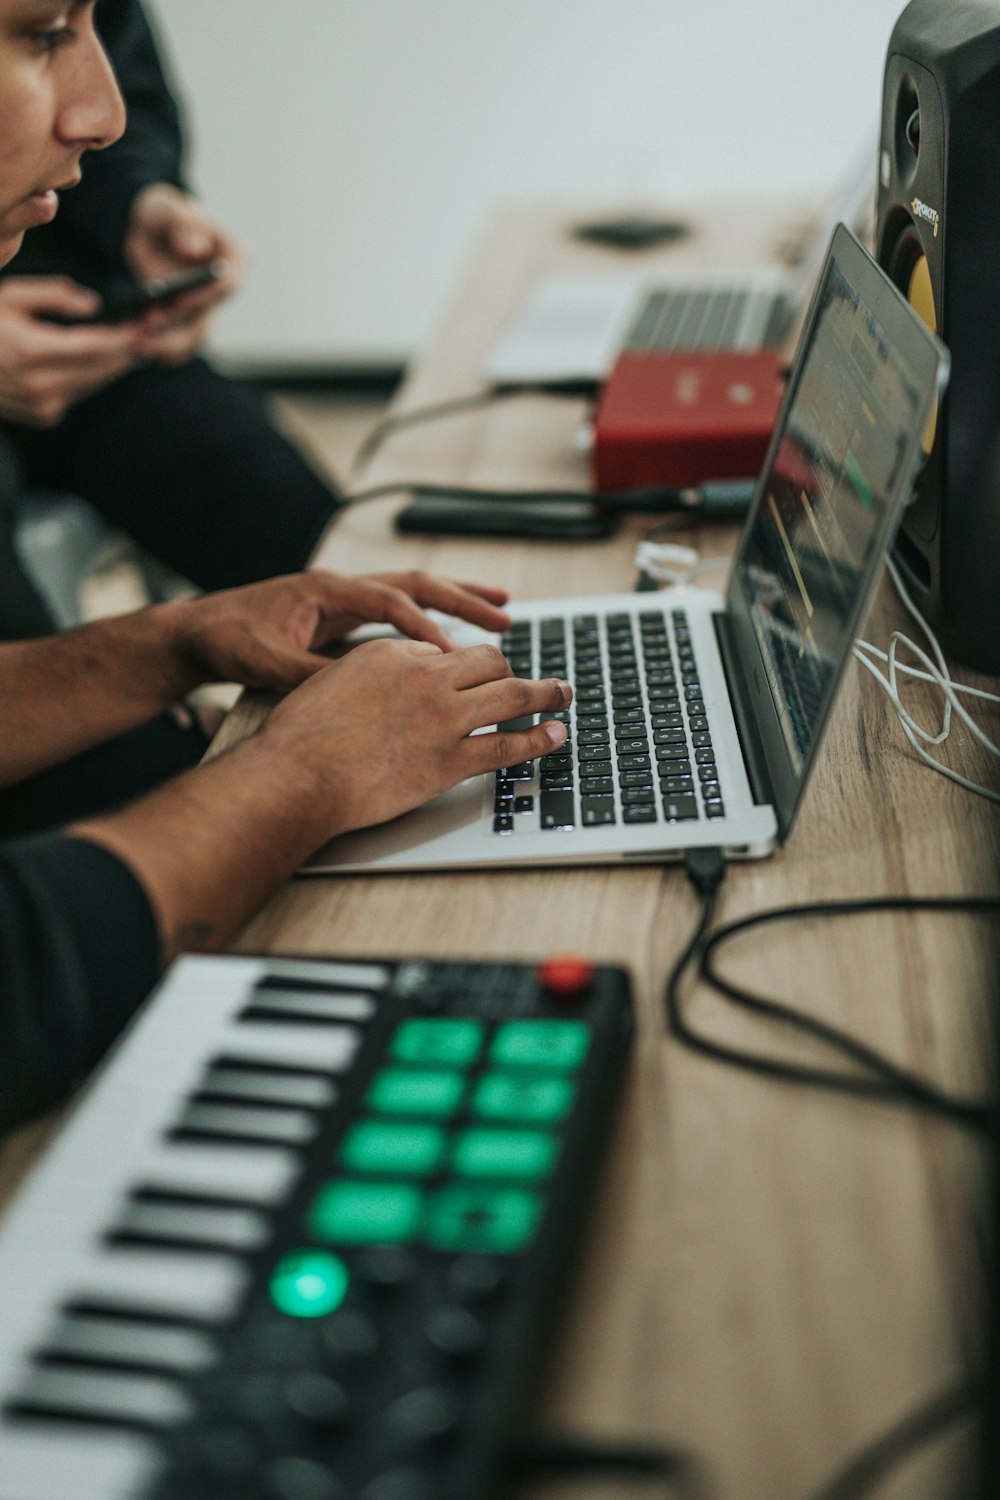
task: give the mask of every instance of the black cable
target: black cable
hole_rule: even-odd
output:
[[[350,506],[398,493],[409,493],[416,497],[427,495],[484,503],[587,503],[593,505],[596,513],[624,514],[633,513],[710,516],[714,519],[732,519],[745,515],[753,492],[753,481],[707,481],[701,485],[680,488],[672,486],[649,486],[617,491],[570,490],[513,490],[431,483],[424,481],[397,480],[379,484],[341,496],[341,505]]]
[[[869,900],[821,903],[772,909],[727,925],[708,936],[718,891],[726,869],[719,849],[691,850],[686,857],[686,870],[702,899],[702,912],[695,932],[668,976],[664,998],[668,1030],[684,1046],[716,1061],[779,1081],[842,1093],[876,1102],[924,1109],[976,1130],[988,1129],[994,1118],[994,1108],[984,1101],[963,1099],[945,1092],[846,1033],[778,1001],[746,991],[719,976],[712,964],[712,955],[737,934],[771,922],[829,916],[848,916],[884,910],[961,912],[977,915],[1000,913],[1000,901],[989,898],[876,898]],[[725,999],[811,1036],[869,1070],[869,1077],[795,1064],[721,1043],[694,1030],[686,1020],[679,994],[687,968],[697,957],[698,976]]]
[[[614,1443],[543,1434],[520,1443],[510,1455],[510,1467],[515,1474],[530,1474],[543,1479],[547,1476],[604,1475],[620,1479],[630,1485],[656,1486],[676,1500],[702,1500],[706,1493],[700,1468],[690,1456],[683,1452],[636,1443]]]
[[[976,1383],[968,1382],[940,1393],[908,1414],[852,1459],[835,1477],[813,1493],[809,1500],[862,1500],[904,1460],[910,1457],[921,1447],[944,1431],[958,1419],[969,1414],[982,1399],[982,1387]],[[986,1413],[986,1420],[995,1420],[993,1413]]]
[[[890,911],[903,912],[960,913],[975,916],[1000,915],[1000,901],[988,898],[945,898],[889,897],[806,904],[768,910],[720,927],[706,940],[699,955],[699,976],[718,993],[740,1007],[782,1023],[836,1049],[885,1081],[881,1083],[854,1076],[793,1069],[792,1074],[806,1073],[799,1081],[925,1109],[976,1129],[987,1128],[993,1119],[993,1108],[984,1101],[966,1100],[950,1094],[892,1061],[848,1033],[777,1000],[761,996],[720,976],[712,960],[720,948],[742,933],[777,922],[842,917]]]
[[[511,399],[530,395],[554,399],[576,399],[593,394],[577,386],[542,386],[535,384],[522,384],[490,388],[403,411],[386,417],[369,431],[356,453],[350,466],[349,479],[360,472],[386,440],[397,432],[408,427],[460,414]]]

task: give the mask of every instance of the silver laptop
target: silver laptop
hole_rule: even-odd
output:
[[[833,235],[724,597],[702,589],[540,601],[521,605],[501,643],[517,675],[566,678],[574,685],[574,702],[565,715],[572,743],[552,755],[471,780],[398,820],[338,840],[313,857],[309,870],[370,871],[660,860],[697,846],[721,846],[729,856],[763,856],[788,837],[839,681],[920,461],[922,433],[946,379],[948,355],[847,228],[839,225]]]
[[[555,275],[543,278],[531,290],[513,320],[488,353],[483,374],[490,384],[501,386],[525,384],[583,386],[599,385],[622,350],[721,349],[751,350],[782,345],[793,330],[812,293],[833,228],[840,220],[855,227],[871,210],[874,200],[874,143],[866,141],[864,159],[855,161],[826,201],[791,273],[772,272],[662,273],[652,282],[647,274]]]

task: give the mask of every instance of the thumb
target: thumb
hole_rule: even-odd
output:
[[[187,201],[174,214],[169,225],[170,244],[175,253],[182,258],[198,262],[210,259],[216,248],[217,238],[212,221],[195,202]]]

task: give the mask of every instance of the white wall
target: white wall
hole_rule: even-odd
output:
[[[677,200],[720,192],[826,191],[868,130],[874,140],[887,40],[901,0],[467,0],[149,0],[190,113],[195,144],[193,177],[207,202],[248,240],[255,262],[246,290],[221,321],[217,345],[232,357],[282,364],[375,365],[401,361],[425,340],[493,205],[517,197]]]

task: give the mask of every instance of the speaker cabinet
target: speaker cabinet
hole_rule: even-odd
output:
[[[898,19],[891,36],[884,75],[875,247],[878,261],[949,348],[953,360],[949,389],[925,437],[926,460],[896,543],[895,557],[918,603],[955,656],[986,671],[1000,672],[1000,0],[912,0]]]

